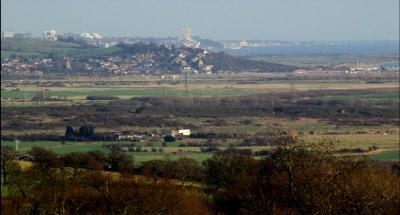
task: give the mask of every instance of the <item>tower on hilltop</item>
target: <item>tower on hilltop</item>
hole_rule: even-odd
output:
[[[196,48],[200,48],[200,42],[197,41],[192,38],[192,33],[190,28],[185,28],[187,29],[182,29],[182,31],[181,42],[183,47]]]

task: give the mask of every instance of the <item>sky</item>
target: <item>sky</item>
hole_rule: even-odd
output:
[[[215,40],[283,40],[300,41],[399,40],[399,0],[1,0],[1,31],[30,32],[38,36],[45,30],[53,29],[60,33],[67,32],[97,32],[105,36],[154,37],[180,36],[182,29],[188,27],[192,29],[193,35]]]

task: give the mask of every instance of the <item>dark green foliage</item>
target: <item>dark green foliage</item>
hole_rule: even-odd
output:
[[[164,141],[167,142],[175,142],[176,139],[174,139],[176,138],[171,135],[165,135],[164,137]]]
[[[104,136],[95,136],[95,130],[94,126],[88,125],[84,125],[80,127],[78,131],[74,129],[71,126],[67,125],[66,128],[64,138],[67,140],[75,140],[75,141],[79,139],[79,140],[83,139],[85,140],[96,139],[104,139]]]
[[[92,126],[81,126],[79,129],[78,136],[83,137],[89,138],[93,136],[95,133],[95,128]]]
[[[74,130],[71,126],[67,125],[69,126],[66,126],[65,136],[66,138],[70,137],[75,136],[75,134]]]

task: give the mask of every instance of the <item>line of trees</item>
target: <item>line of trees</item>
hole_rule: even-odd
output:
[[[80,127],[78,128],[80,129],[75,129],[71,126],[66,126],[66,127],[64,136],[59,136],[58,139],[64,141],[64,140],[75,141],[98,141],[107,140],[112,141],[116,139],[116,136],[112,134],[96,133],[95,131],[95,127],[91,125],[84,125]]]
[[[192,159],[186,158],[175,160],[154,160],[143,163],[135,168],[126,165],[133,162],[117,149],[106,155],[100,152],[78,153],[61,156],[39,148],[33,148],[30,153],[34,159],[32,167],[22,170],[11,156],[2,156],[2,164],[10,165],[4,169],[9,170],[6,174],[7,187],[12,195],[2,199],[2,212],[24,214],[183,214],[334,214],[397,214],[400,207],[400,175],[371,161],[334,156],[333,142],[326,141],[316,144],[308,144],[300,142],[283,144],[271,155],[262,159],[254,159],[251,155],[239,154],[234,150],[219,151],[211,158],[206,160],[201,164]],[[101,171],[105,166],[95,164],[110,164],[113,170],[123,174],[115,175]],[[195,182],[194,186],[188,186],[187,181]]]
[[[70,126],[66,126],[65,137],[67,139],[69,139],[77,137],[83,137],[88,138],[92,137],[95,133],[95,128],[92,126],[88,126],[84,125],[79,128],[79,130],[74,129]]]
[[[89,154],[70,154],[64,158],[70,167],[63,169],[57,155],[36,147],[31,153],[35,160],[32,166],[26,169],[15,166],[8,176],[7,189],[10,195],[1,197],[1,214],[122,214],[192,214],[196,215],[209,214],[209,210],[206,206],[197,196],[197,192],[190,192],[167,180],[159,180],[156,184],[144,178],[136,178],[125,174],[117,175],[94,169],[99,168],[90,164],[97,155],[93,153],[91,159]],[[113,163],[118,155],[111,155],[106,158],[97,157],[96,159],[110,159]],[[82,169],[82,165],[91,165],[92,170]]]

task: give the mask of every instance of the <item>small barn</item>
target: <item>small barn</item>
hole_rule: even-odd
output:
[[[189,129],[179,129],[178,131],[174,130],[171,132],[171,135],[174,136],[190,136],[191,132],[191,130]]]

